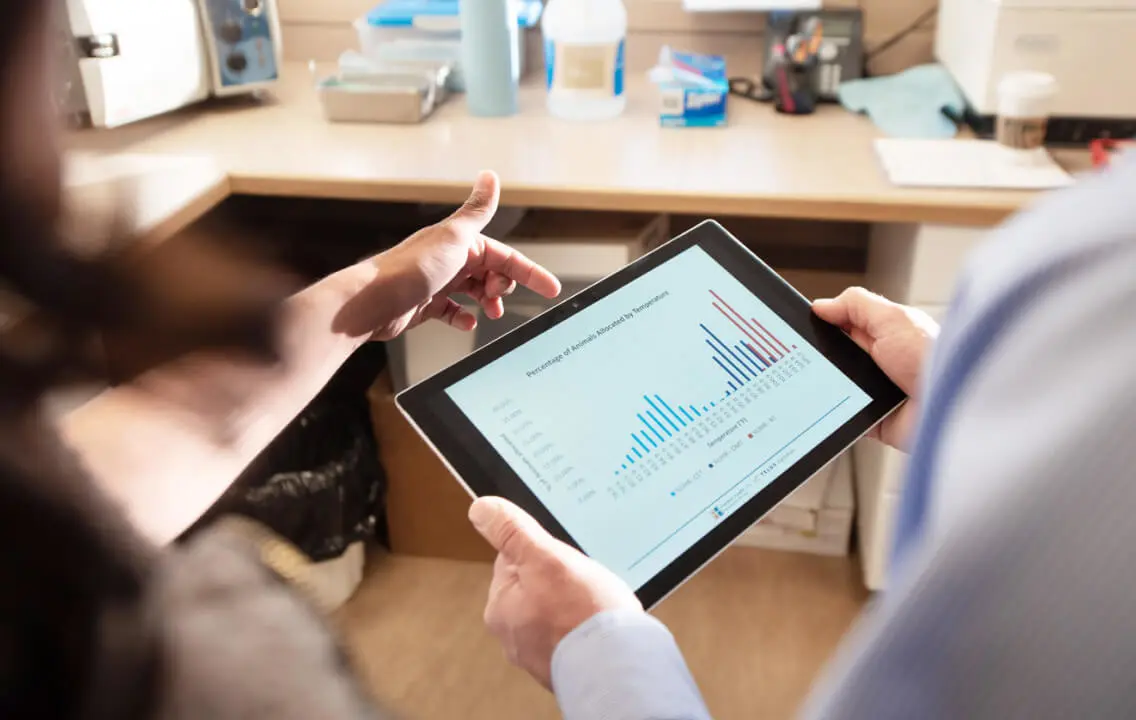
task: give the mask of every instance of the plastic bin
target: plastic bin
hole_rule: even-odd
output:
[[[451,91],[464,92],[464,80],[460,66],[461,44],[460,23],[458,13],[458,0],[387,0],[354,22],[362,53],[376,60],[389,63],[408,62],[432,62],[453,64],[454,70],[447,83]],[[537,26],[543,7],[541,0],[514,0],[518,6],[518,17],[521,31],[518,35],[519,74],[523,78],[525,71],[525,45],[527,32]]]

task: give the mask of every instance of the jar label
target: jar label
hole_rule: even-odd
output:
[[[576,44],[545,40],[545,55],[548,90],[591,91],[608,96],[622,96],[624,89],[624,41],[610,44]]]

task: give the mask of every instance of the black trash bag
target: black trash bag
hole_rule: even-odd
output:
[[[353,542],[374,538],[386,544],[385,499],[386,481],[379,459],[366,390],[386,362],[382,346],[376,343],[366,346],[351,359],[314,401],[257,457],[231,487],[190,532],[200,529],[222,515],[238,514],[255,519],[283,536],[317,562],[340,557]]]

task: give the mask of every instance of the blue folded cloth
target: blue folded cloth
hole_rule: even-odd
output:
[[[965,108],[965,100],[949,73],[939,64],[928,64],[911,68],[896,75],[851,81],[841,84],[838,90],[838,96],[843,106],[853,112],[867,114],[880,129],[890,136],[904,138],[950,138],[955,136],[958,127],[951,117],[960,118]]]

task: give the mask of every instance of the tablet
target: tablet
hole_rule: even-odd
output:
[[[848,336],[811,313],[810,303],[715,222],[706,221],[396,397],[400,409],[473,496],[504,496],[530,513],[553,534],[607,566],[630,585],[647,608],[654,605],[700,569],[778,503],[900,405],[906,397]]]

